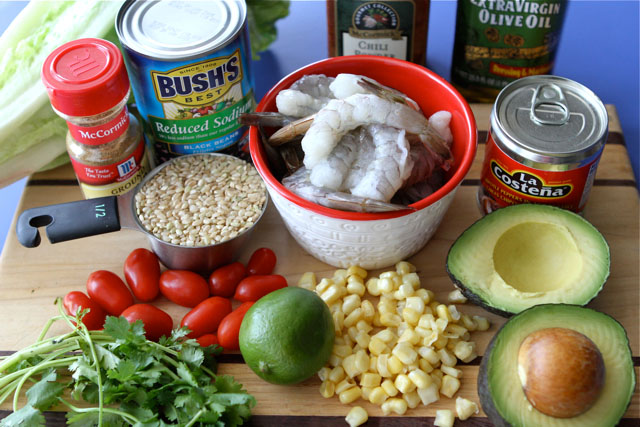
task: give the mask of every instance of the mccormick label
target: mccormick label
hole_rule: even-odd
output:
[[[67,122],[68,127],[72,137],[77,141],[86,145],[101,145],[112,141],[124,134],[127,130],[130,122],[128,110],[125,106],[117,117],[112,120],[108,123],[91,127],[81,126],[76,125],[70,122]]]
[[[86,165],[75,160],[71,156],[71,161],[79,182],[81,188],[86,198],[92,198],[117,195],[121,195],[132,189],[141,182],[144,177],[150,170],[148,157],[146,153],[144,139],[141,139],[136,149],[130,157],[113,164],[96,166],[92,165]]]
[[[481,176],[481,186],[479,194],[479,201],[481,209],[485,214],[502,207],[514,204],[531,203],[550,204],[576,212],[582,212],[594,179],[600,156],[584,165],[574,169],[561,171],[549,171],[530,168],[512,159],[497,147],[492,135],[489,135]]]
[[[466,0],[458,2],[455,42],[452,67],[452,83],[464,86],[477,86],[500,89],[516,79],[534,75],[549,74],[552,69],[567,0],[550,1],[546,0],[531,1],[523,0]]]

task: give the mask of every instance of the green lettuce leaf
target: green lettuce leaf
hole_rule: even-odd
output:
[[[275,24],[278,20],[287,17],[289,13],[290,0],[247,0],[248,14],[248,22],[253,59],[259,59],[258,53],[267,49],[277,38],[277,30]]]

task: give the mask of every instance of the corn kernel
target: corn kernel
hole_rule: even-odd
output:
[[[365,400],[369,400],[369,398],[370,394],[373,389],[374,388],[368,387],[361,387],[362,397]]]
[[[423,346],[430,347],[432,347],[433,343],[438,340],[439,336],[440,336],[438,332],[436,331],[430,331],[428,336],[425,336],[423,340]]]
[[[383,377],[387,378],[392,376],[391,372],[389,370],[388,365],[389,355],[387,354],[380,354],[377,358],[377,364],[376,369],[379,374]]]
[[[356,323],[356,328],[361,332],[366,333],[368,334],[373,328],[366,320],[362,319]]]
[[[434,369],[434,368],[426,359],[422,358],[421,357],[418,361],[419,367],[421,370],[428,374],[431,373]]]
[[[394,384],[392,380],[388,379],[386,379],[382,382],[381,386],[387,395],[391,397],[398,395],[398,391]]]
[[[407,342],[413,346],[417,345],[421,340],[421,339],[420,335],[416,333],[413,329],[409,328],[407,328],[398,339],[398,342]]]
[[[433,332],[431,329],[424,328],[420,326],[416,326],[414,329],[415,332],[423,339],[429,337],[430,337]]]
[[[414,272],[413,272],[402,275],[402,284],[406,284],[411,286],[415,292],[420,290],[420,281],[419,276]]]
[[[406,299],[406,307],[411,309],[413,310],[421,316],[424,312],[425,305],[421,298],[416,296],[411,296]]]
[[[474,402],[467,399],[461,397],[457,397],[456,402],[456,411],[457,415],[460,420],[466,420],[474,414],[478,414],[479,410],[478,405]]]
[[[373,319],[372,318],[372,323],[374,327],[380,327],[384,326],[380,323],[380,313],[378,312],[376,312]]]
[[[378,356],[388,350],[386,343],[380,339],[375,337],[370,340],[368,348],[371,353],[372,354]]]
[[[390,293],[394,291],[394,280],[388,277],[383,278],[381,274],[378,284],[379,289],[382,294],[386,294]]]
[[[413,409],[415,408],[419,405],[421,400],[419,394],[418,396],[417,389],[413,391],[408,393],[403,394],[402,398],[407,402],[408,409],[409,408]]]
[[[397,274],[401,276],[412,273],[416,271],[416,267],[410,263],[406,261],[401,261],[395,264],[395,266]]]
[[[399,276],[397,272],[392,270],[388,270],[380,274],[379,277],[381,279],[388,279],[393,280],[394,278]]]
[[[321,381],[325,381],[328,377],[329,373],[331,372],[331,368],[330,368],[326,366],[324,367],[322,367],[317,373],[318,376]]]
[[[321,383],[320,388],[320,394],[325,398],[331,398],[335,393],[335,383],[334,383],[330,381],[325,381]]]
[[[350,336],[347,334],[348,335],[343,335],[343,339],[346,345],[350,347],[351,347],[355,344],[354,343]]]
[[[334,281],[331,279],[327,278],[323,278],[316,286],[315,291],[317,294],[321,294],[325,291],[331,286],[334,285]]]
[[[353,277],[355,276],[360,278],[361,279],[365,279],[367,276],[368,272],[364,269],[359,266],[355,265],[351,265],[347,270],[349,277]]]
[[[345,420],[350,427],[356,427],[362,425],[368,421],[368,414],[365,409],[359,406],[353,406],[345,418]]]
[[[368,348],[370,341],[370,337],[366,332],[362,331],[358,331],[358,332],[355,338],[356,343],[363,349]]]
[[[444,348],[437,350],[441,363],[444,365],[452,367],[456,365],[457,361],[456,357],[454,356],[448,351]]]
[[[383,314],[395,314],[396,310],[396,306],[394,302],[391,300],[385,298],[381,298],[377,305],[378,311],[382,317]]]
[[[347,335],[352,342],[355,342],[357,336],[360,331],[358,330],[356,326],[353,326],[347,329]]]
[[[469,342],[461,341],[456,344],[453,350],[454,355],[459,359],[465,363],[470,361],[475,358],[475,342]]]
[[[355,325],[356,324],[358,320],[362,319],[362,309],[359,307],[355,309],[344,319],[344,326],[348,328]]]
[[[368,371],[374,373],[378,373],[377,366],[377,362],[378,356],[376,356],[370,355],[369,360],[370,362]]]
[[[333,279],[335,283],[341,282],[346,283],[346,282],[348,275],[348,271],[344,269],[338,269],[336,270],[335,270],[333,275]]]
[[[347,283],[346,289],[349,294],[357,295],[361,297],[365,294],[366,289],[363,281],[358,276],[351,276]],[[354,278],[358,277],[357,279]]]
[[[490,324],[487,318],[480,316],[474,315],[473,318],[474,322],[478,325],[476,330],[481,331],[485,331],[489,329],[490,328]]]
[[[364,299],[361,303],[361,309],[363,314],[363,318],[368,321],[369,321],[373,320],[375,313],[375,309],[373,305],[370,301]]]
[[[433,322],[432,327],[432,329],[441,333],[445,331],[448,325],[448,321],[446,319],[438,318]]]
[[[379,285],[379,279],[377,278],[371,278],[367,280],[366,285],[367,290],[371,296],[378,296],[382,293],[381,292]]]
[[[414,296],[418,297],[423,301],[425,305],[429,304],[431,301],[429,291],[423,288],[420,288],[415,291]]]
[[[335,394],[339,394],[348,389],[355,386],[355,384],[347,378],[344,379],[335,386]]]
[[[396,313],[401,314],[402,311],[406,305],[406,301],[401,299],[396,302]]]
[[[342,404],[349,404],[362,397],[362,392],[360,388],[356,386],[350,388],[339,393],[339,399]]]
[[[415,384],[411,381],[407,375],[403,374],[398,374],[394,382],[395,387],[402,393],[407,393],[414,390],[416,388]]]
[[[447,322],[449,322],[453,321],[453,319],[447,306],[443,304],[440,304],[436,306],[436,313],[438,317],[438,318],[447,320]]]
[[[461,317],[461,324],[469,331],[474,331],[477,329],[477,325],[470,316],[466,315],[467,314],[462,314]]]
[[[391,374],[391,375],[395,375],[401,372],[402,372],[405,367],[403,363],[397,356],[393,355],[390,355],[387,363],[388,369]]]
[[[451,316],[453,322],[458,322],[461,318],[461,313],[460,313],[455,305],[449,305],[448,307],[450,316]]]
[[[404,283],[399,286],[398,291],[402,297],[403,298],[395,298],[398,299],[405,299],[412,296],[413,295],[415,290],[414,289],[412,285],[407,283]]]
[[[343,345],[337,344],[339,345],[334,345],[333,348],[332,352],[339,357],[344,358],[352,354],[352,347],[346,344],[341,344]],[[344,336],[343,339],[344,341]]]
[[[434,369],[434,370],[431,374],[432,379],[433,379],[435,382],[436,378],[440,381],[437,382],[440,384],[442,379],[444,375],[440,369]]]
[[[392,412],[397,414],[402,415],[406,413],[408,407],[407,403],[404,399],[398,398],[390,398],[384,402],[381,406],[384,415],[387,415]]]
[[[361,301],[359,296],[354,294],[353,294],[346,296],[342,301],[342,310],[347,317],[351,312],[357,308],[359,308],[361,304]]]
[[[342,358],[334,354],[331,354],[328,360],[328,364],[332,367],[336,367],[341,365],[343,360]]]
[[[410,344],[404,342],[400,342],[392,349],[392,354],[396,356],[400,359],[402,363],[407,364],[411,364],[415,362],[417,358],[417,353]]]
[[[435,319],[433,315],[431,314],[422,314],[419,319],[418,326],[419,326],[426,329],[432,329],[432,325],[435,324]]]
[[[421,389],[416,390],[422,402],[422,404],[426,406],[439,400],[440,396],[439,395],[439,386],[433,381],[428,387]]]
[[[417,388],[427,388],[432,382],[432,378],[423,371],[419,369],[415,369],[410,371],[408,375],[409,379],[415,384]]]
[[[357,368],[356,363],[356,356],[355,354],[351,354],[344,359],[342,365],[346,374],[349,378],[353,378],[361,373],[361,371]]]
[[[460,387],[460,383],[459,379],[449,375],[444,375],[442,379],[442,383],[440,387],[440,392],[444,395],[450,398],[457,392]]]
[[[439,368],[443,373],[459,379],[462,375],[462,371],[450,366],[443,365]]]
[[[332,382],[337,384],[345,378],[345,372],[342,366],[338,366],[332,369],[331,369],[327,377]]]
[[[363,387],[376,387],[381,385],[381,376],[376,373],[366,372],[362,374],[360,381],[360,386]]]
[[[334,329],[337,336],[341,336],[342,334],[342,329],[344,325],[344,312],[343,314],[341,310],[336,312],[332,313],[332,315],[334,323]]]
[[[439,335],[436,340],[432,342],[433,347],[435,347],[437,349],[441,349],[445,348],[448,341],[448,338],[443,335]]]
[[[369,396],[369,400],[372,404],[376,405],[380,405],[387,400],[388,396],[382,387],[376,387],[370,392]]]
[[[316,277],[315,273],[311,272],[305,272],[300,278],[298,281],[298,287],[299,287],[310,290],[315,290],[317,283]]]
[[[449,336],[449,338],[458,338],[463,336],[467,331],[467,329],[462,326],[455,324],[450,324],[446,327],[445,331]]]
[[[402,322],[402,318],[396,314],[390,313],[384,313],[380,315],[380,322],[383,326],[390,327],[396,327]]]
[[[363,373],[367,371],[369,367],[370,359],[369,361],[369,356],[366,351],[362,350],[358,350],[355,354],[355,366],[356,368],[359,373]]]
[[[438,301],[431,299],[431,301],[428,305],[432,310],[435,316],[436,310],[438,305],[442,305]],[[427,292],[429,292],[428,290]]]
[[[402,321],[396,328],[396,332],[399,338],[401,336],[409,329],[413,330],[412,326],[408,324],[409,323]]]
[[[449,302],[463,304],[467,302],[467,299],[458,288],[457,290],[452,291],[448,294],[448,298]]]
[[[402,311],[402,319],[406,322],[412,326],[417,326],[420,318],[420,313],[413,309],[414,308],[407,307],[405,306]]]
[[[452,410],[436,410],[436,416],[434,422],[434,426],[439,427],[453,427],[455,419]]]
[[[381,340],[386,343],[388,343],[392,341],[397,338],[395,334],[392,330],[388,329],[383,329],[371,337],[373,338],[377,338]]]

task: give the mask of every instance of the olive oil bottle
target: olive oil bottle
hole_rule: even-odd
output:
[[[492,102],[503,87],[519,78],[534,75],[551,74],[558,45],[564,16],[568,2],[564,0],[458,0],[455,36],[451,73],[451,82],[469,102]]]

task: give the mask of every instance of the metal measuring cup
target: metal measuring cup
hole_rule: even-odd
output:
[[[235,261],[264,213],[268,202],[268,194],[265,187],[266,198],[260,216],[251,227],[234,237],[222,242],[206,246],[182,246],[163,241],[145,229],[136,215],[136,194],[163,169],[180,158],[175,158],[152,169],[137,187],[122,195],[96,198],[33,208],[23,211],[17,219],[16,232],[19,242],[24,246],[30,248],[36,247],[42,242],[38,228],[43,226],[50,242],[55,243],[117,231],[123,228],[135,229],[145,234],[153,251],[168,269],[188,270],[206,274],[218,267]],[[232,156],[216,153],[194,154],[193,156]]]

